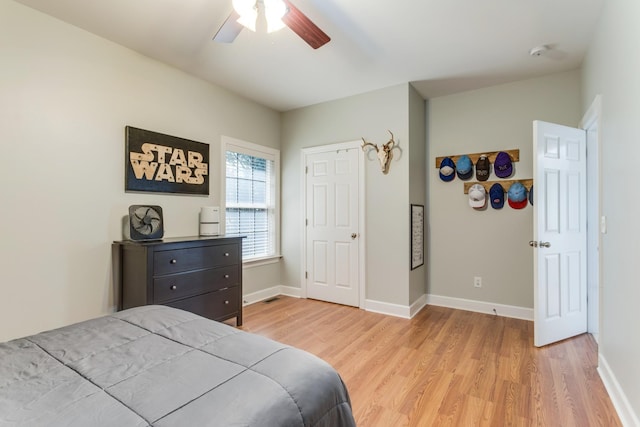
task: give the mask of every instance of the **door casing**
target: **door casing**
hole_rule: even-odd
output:
[[[588,219],[588,282],[593,284],[587,287],[588,309],[588,332],[592,334],[597,343],[600,339],[601,307],[600,297],[602,286],[602,234],[607,231],[601,228],[607,225],[603,222],[601,198],[602,190],[601,167],[601,95],[597,95],[582,119],[579,127],[587,132],[587,174],[589,178],[587,191],[588,197],[592,199],[589,203],[588,208],[589,212]],[[593,242],[597,242],[597,247],[593,248]]]
[[[365,307],[366,295],[366,273],[365,269],[366,255],[365,251],[366,245],[365,200],[365,169],[364,156],[361,149],[361,141],[357,140],[345,142],[305,148],[301,150],[301,170],[302,196],[300,202],[301,221],[300,226],[301,234],[301,275],[300,279],[301,287],[301,296],[307,299],[307,280],[306,276],[307,266],[306,203],[307,199],[306,182],[306,173],[305,169],[308,155],[313,154],[334,151],[355,149],[359,150],[358,161],[358,168],[359,172],[358,181],[358,216],[359,228],[357,241],[359,254],[358,256],[359,298],[359,308]]]

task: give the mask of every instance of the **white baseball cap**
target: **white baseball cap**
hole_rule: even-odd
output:
[[[469,196],[469,205],[474,208],[481,208],[485,206],[486,200],[486,190],[481,184],[475,184],[470,187],[468,192]]]

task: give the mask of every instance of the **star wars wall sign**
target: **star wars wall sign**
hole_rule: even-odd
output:
[[[202,143],[132,127],[126,125],[125,172],[125,191],[133,191],[209,195],[209,144]]]

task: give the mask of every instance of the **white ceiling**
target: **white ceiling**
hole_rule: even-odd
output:
[[[211,40],[232,9],[230,0],[15,0],[26,5],[216,84],[277,110],[283,111],[408,82],[427,98],[578,68],[581,64],[605,0],[289,0],[331,37],[331,42],[315,51],[288,28],[272,34],[243,30],[233,44],[222,44]],[[538,58],[529,55],[530,48],[544,44],[551,46],[551,50]]]

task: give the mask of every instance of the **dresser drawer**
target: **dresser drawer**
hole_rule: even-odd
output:
[[[237,285],[229,288],[216,291],[205,294],[167,303],[165,305],[189,311],[196,314],[215,320],[221,320],[238,315],[239,310],[241,310],[240,299],[240,289]]]
[[[156,251],[154,254],[154,276],[177,273],[192,270],[209,268],[221,266],[238,264],[240,260],[239,245],[220,245],[162,251]]]
[[[211,269],[199,270],[154,278],[153,303],[161,303],[182,298],[233,286],[238,285],[240,279],[239,266],[236,265],[232,266]]]

